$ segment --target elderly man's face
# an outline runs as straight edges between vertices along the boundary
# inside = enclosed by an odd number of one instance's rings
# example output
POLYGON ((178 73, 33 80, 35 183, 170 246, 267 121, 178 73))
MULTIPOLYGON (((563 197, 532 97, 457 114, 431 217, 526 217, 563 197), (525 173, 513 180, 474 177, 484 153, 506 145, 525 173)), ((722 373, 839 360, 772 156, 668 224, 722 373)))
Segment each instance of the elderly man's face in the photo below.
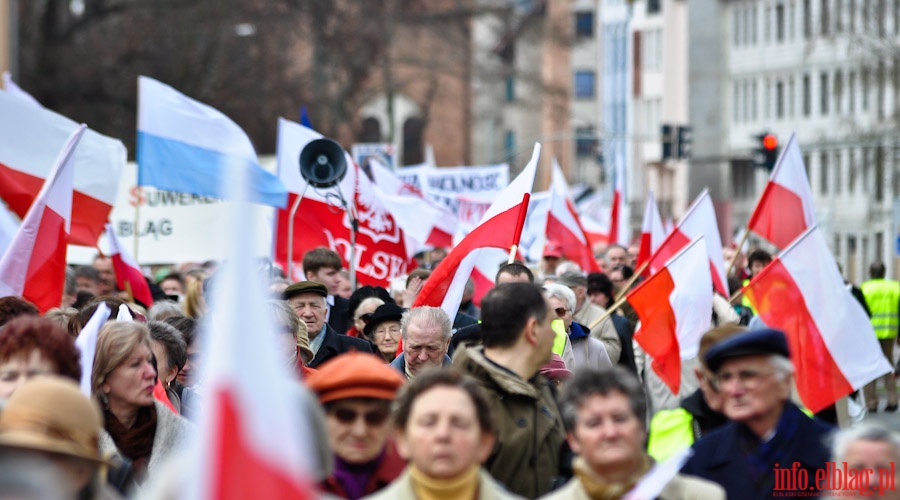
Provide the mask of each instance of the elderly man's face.
POLYGON ((441 367, 448 349, 450 339, 444 340, 441 329, 438 325, 421 326, 413 320, 407 327, 407 335, 404 341, 405 362, 410 372, 414 375, 427 366, 441 367))
POLYGON ((628 264, 628 259, 627 250, 619 247, 611 247, 607 252, 607 259, 611 267, 628 264))
POLYGON ((860 491, 867 489, 873 491, 886 492, 892 499, 900 496, 896 490, 892 491, 887 489, 897 484, 897 477, 890 478, 890 470, 895 468, 895 475, 900 473, 893 465, 900 459, 895 453, 891 444, 883 441, 860 440, 852 441, 847 447, 844 456, 838 460, 838 464, 845 461, 852 470, 860 470, 867 469, 875 472, 867 477, 869 483, 860 485, 860 491), (887 484, 881 484, 880 479, 885 479, 887 484))
POLYGON ((774 367, 769 355, 753 355, 729 359, 724 362, 716 374, 718 391, 723 399, 723 413, 731 420, 744 423, 748 425, 759 422, 771 422, 776 423, 790 394, 789 380, 784 380, 774 367))
POLYGON ((310 340, 315 338, 322 330, 325 322, 326 310, 326 304, 325 297, 315 293, 302 293, 292 297, 286 301, 292 307, 299 317, 307 326, 310 340))

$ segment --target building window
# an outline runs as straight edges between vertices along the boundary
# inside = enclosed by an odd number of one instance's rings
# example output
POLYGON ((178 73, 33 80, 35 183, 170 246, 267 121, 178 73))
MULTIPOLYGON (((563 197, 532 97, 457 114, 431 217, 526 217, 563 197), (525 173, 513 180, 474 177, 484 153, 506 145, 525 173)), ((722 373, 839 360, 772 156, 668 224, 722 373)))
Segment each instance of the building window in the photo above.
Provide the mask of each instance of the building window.
POLYGON ((647 14, 655 14, 661 12, 661 0, 647 0, 647 14))
POLYGON ((843 113, 843 76, 840 70, 835 73, 833 84, 834 104, 834 112, 839 115, 843 113))
POLYGON ((584 70, 575 72, 575 98, 587 99, 595 97, 595 74, 593 71, 584 70))
POLYGON ((758 118, 758 100, 757 83, 755 79, 751 84, 750 91, 750 106, 751 120, 756 121, 758 118))
POLYGON ((402 161, 404 165, 410 165, 419 164, 424 162, 424 143, 423 138, 425 123, 424 119, 419 117, 413 117, 406 120, 403 125, 403 150, 402 161))
POLYGON ((749 43, 756 45, 758 39, 757 35, 758 31, 757 25, 758 19, 757 9, 755 6, 751 6, 749 14, 749 18, 748 22, 749 26, 749 43))
POLYGON ((856 0, 847 0, 848 4, 847 13, 847 29, 849 33, 854 33, 856 26, 856 14, 857 16, 856 7, 856 0))
POLYGON ((516 152, 516 139, 514 131, 509 130, 505 132, 504 141, 504 148, 505 158, 511 161, 514 157, 516 152))
POLYGON ((811 114, 811 80, 809 74, 803 76, 803 93, 802 97, 803 103, 803 116, 808 118, 811 114))
POLYGON ((382 141, 381 125, 378 119, 373 117, 367 117, 362 120, 361 129, 358 139, 361 143, 376 143, 382 141))
POLYGON ((788 39, 793 40, 796 36, 795 24, 796 16, 796 8, 794 0, 790 0, 788 6, 788 19, 787 23, 788 27, 788 39))
POLYGON ((515 100, 515 78, 512 76, 507 76, 505 82, 505 97, 507 102, 511 102, 515 100))
POLYGON ((576 139, 576 156, 580 158, 594 157, 598 152, 597 148, 599 144, 594 127, 590 126, 578 127, 575 129, 576 139))
POLYGON ((869 87, 870 73, 868 69, 864 68, 861 71, 860 83, 861 91, 861 107, 862 111, 868 111, 869 105, 869 87))
POLYGON ((775 86, 776 99, 776 118, 783 119, 785 115, 785 103, 784 86, 784 82, 778 81, 775 86))
POLYGON ((577 37, 589 38, 593 38, 594 34, 594 13, 590 11, 575 12, 575 33, 577 37))
POLYGON ((765 87, 765 105, 763 117, 767 119, 771 118, 773 106, 772 107, 773 96, 772 83, 769 81, 767 81, 765 87))
POLYGON ((811 4, 811 0, 803 0, 803 13, 804 11, 803 20, 804 38, 808 39, 812 38, 812 19, 811 4))
POLYGON ((828 74, 824 72, 820 76, 820 113, 824 115, 828 114, 829 110, 828 80, 828 74))
POLYGON ((820 192, 823 196, 828 194, 828 157, 827 152, 822 152, 820 155, 819 176, 820 192))
POLYGON ((848 152, 848 184, 848 193, 853 194, 856 185, 857 173, 857 166, 855 162, 855 151, 851 148, 848 152))
POLYGON ((772 13, 773 9, 770 7, 766 7, 764 13, 765 11, 765 19, 764 24, 765 28, 764 33, 764 41, 768 42, 772 41, 772 20, 773 16, 772 13))
POLYGON ((740 17, 741 9, 735 7, 732 11, 732 18, 733 24, 732 29, 733 33, 732 42, 735 47, 740 46, 740 37, 741 27, 740 17))
POLYGON ((834 169, 834 181, 833 188, 834 194, 840 194, 842 187, 842 172, 843 168, 841 155, 840 151, 835 151, 833 159, 834 169))
POLYGON ((856 75, 854 72, 850 72, 848 76, 848 112, 852 114, 855 112, 856 104, 856 75))
POLYGON ((734 123, 739 123, 741 119, 741 109, 743 101, 741 96, 742 86, 740 83, 736 82, 733 85, 733 97, 732 101, 733 113, 733 119, 734 123))
POLYGON ((820 6, 821 8, 820 14, 821 32, 822 36, 826 36, 829 34, 830 24, 830 13, 829 4, 830 0, 821 0, 820 6))
POLYGON ((839 34, 843 31, 843 27, 844 5, 843 7, 844 0, 835 0, 835 20, 834 33, 839 34))
POLYGON ((882 201, 884 197, 885 159, 885 150, 884 146, 880 145, 875 148, 875 201, 882 201))
POLYGON ((775 9, 776 21, 776 40, 779 42, 784 42, 786 37, 786 29, 785 8, 784 4, 778 4, 775 9))
POLYGON ((794 105, 795 99, 795 83, 794 78, 795 77, 791 76, 788 83, 786 95, 787 109, 787 116, 792 117, 795 115, 795 109, 794 105))
POLYGON ((885 114, 886 74, 886 69, 884 63, 880 62, 877 69, 876 80, 877 78, 877 91, 876 98, 877 116, 879 119, 883 119, 885 114))

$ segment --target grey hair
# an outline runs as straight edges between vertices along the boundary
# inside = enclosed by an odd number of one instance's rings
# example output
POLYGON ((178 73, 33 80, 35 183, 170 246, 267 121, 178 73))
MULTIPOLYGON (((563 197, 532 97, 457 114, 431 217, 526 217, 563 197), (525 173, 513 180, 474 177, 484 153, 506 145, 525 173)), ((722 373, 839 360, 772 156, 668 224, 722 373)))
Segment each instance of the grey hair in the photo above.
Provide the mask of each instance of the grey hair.
POLYGON ((69 295, 77 295, 77 281, 75 271, 70 267, 66 267, 65 279, 64 286, 64 292, 69 295))
POLYGON ((378 297, 367 297, 361 301, 354 312, 354 320, 359 319, 355 314, 365 305, 376 304, 375 309, 385 303, 384 300, 378 297))
POLYGON ((858 441, 864 441, 880 443, 885 443, 890 445, 893 455, 892 461, 900 460, 900 435, 879 423, 864 422, 849 428, 840 430, 833 435, 831 442, 832 460, 838 462, 844 460, 847 450, 852 443, 858 441))
POLYGON ((576 305, 576 297, 573 291, 569 287, 556 283, 548 283, 543 286, 545 293, 545 295, 548 299, 555 298, 563 302, 566 306, 568 310, 574 313, 576 305))
POLYGON ((620 366, 616 366, 611 369, 602 370, 591 368, 576 370, 574 376, 567 381, 559 396, 559 409, 567 431, 574 430, 577 420, 577 415, 579 410, 591 396, 597 395, 606 396, 614 392, 618 392, 624 395, 629 401, 629 406, 645 431, 646 429, 647 401, 642 386, 635 375, 620 366))
POLYGON ((769 358, 770 365, 774 368, 777 374, 778 374, 782 381, 787 381, 795 371, 793 364, 789 358, 776 354, 772 354, 769 358))
POLYGON ((450 339, 452 332, 452 324, 447 314, 440 307, 420 306, 404 312, 401 319, 401 324, 402 340, 406 340, 410 323, 415 322, 419 328, 439 327, 442 333, 442 340, 446 341, 450 339))
POLYGON ((181 317, 186 316, 181 306, 174 302, 167 300, 155 302, 150 308, 147 314, 149 321, 163 321, 171 317, 181 317))

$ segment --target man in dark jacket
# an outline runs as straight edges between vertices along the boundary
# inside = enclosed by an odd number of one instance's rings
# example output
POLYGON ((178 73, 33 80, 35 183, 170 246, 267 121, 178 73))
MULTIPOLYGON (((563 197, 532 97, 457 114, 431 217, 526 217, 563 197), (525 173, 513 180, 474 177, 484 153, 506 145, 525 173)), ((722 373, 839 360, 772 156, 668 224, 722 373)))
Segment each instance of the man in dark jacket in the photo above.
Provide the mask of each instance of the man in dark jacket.
MULTIPOLYGON (((730 500, 770 498, 792 492, 776 491, 776 470, 797 468, 797 475, 806 474, 813 489, 818 470, 825 470, 830 454, 824 442, 833 429, 830 425, 809 417, 790 401, 791 383, 793 369, 784 332, 767 329, 737 334, 717 344, 706 353, 705 358, 708 367, 715 374, 714 383, 723 399, 723 412, 731 422, 700 439, 694 446, 694 453, 682 472, 714 481, 724 487, 730 500)), ((815 492, 807 489, 804 495, 815 492)))
POLYGON ((491 403, 497 440, 493 450, 484 465, 491 475, 514 493, 530 498, 536 498, 561 482, 559 475, 565 432, 563 423, 549 383, 539 372, 540 367, 549 361, 555 336, 550 324, 553 318, 539 287, 526 283, 509 283, 496 286, 482 298, 482 323, 483 345, 462 350, 454 356, 453 364, 474 378, 486 392, 491 403))
POLYGON ((366 340, 339 334, 330 327, 325 321, 328 290, 325 285, 312 281, 303 281, 291 285, 284 290, 282 296, 294 310, 307 327, 309 336, 310 348, 314 354, 314 358, 306 365, 311 368, 315 368, 329 359, 349 351, 357 351, 375 353, 373 346, 366 340))

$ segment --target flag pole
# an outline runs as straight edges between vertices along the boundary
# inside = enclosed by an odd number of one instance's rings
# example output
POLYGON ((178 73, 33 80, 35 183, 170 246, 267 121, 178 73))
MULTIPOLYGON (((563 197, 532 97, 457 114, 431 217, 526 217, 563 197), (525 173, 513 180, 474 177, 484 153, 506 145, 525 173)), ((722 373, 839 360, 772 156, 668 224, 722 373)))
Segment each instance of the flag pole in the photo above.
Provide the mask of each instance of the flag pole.
POLYGON ((620 290, 619 294, 615 298, 616 301, 624 297, 624 296, 630 288, 637 280, 640 276, 643 271, 648 267, 650 261, 649 259, 643 263, 636 269, 631 277, 620 290))
POLYGON ((508 264, 512 264, 514 262, 526 218, 530 197, 530 193, 526 192, 523 196, 523 201, 519 212, 514 235, 513 244, 510 248, 510 252, 508 260, 508 264))
POLYGON ((627 296, 622 296, 616 300, 613 304, 608 307, 603 315, 597 319, 588 326, 588 331, 593 330, 597 326, 603 321, 608 318, 626 302, 627 302, 627 296))
POLYGON ((135 205, 134 233, 133 244, 133 257, 137 263, 139 258, 138 252, 139 246, 139 238, 140 234, 139 225, 139 214, 141 202, 143 199, 143 188, 139 186, 137 187, 141 192, 141 196, 139 196, 138 201, 135 205))
POLYGON ((741 254, 743 246, 746 242, 748 238, 750 233, 750 229, 748 227, 737 247, 737 251, 735 257, 726 273, 726 277, 732 274, 735 268, 738 258, 741 254))

